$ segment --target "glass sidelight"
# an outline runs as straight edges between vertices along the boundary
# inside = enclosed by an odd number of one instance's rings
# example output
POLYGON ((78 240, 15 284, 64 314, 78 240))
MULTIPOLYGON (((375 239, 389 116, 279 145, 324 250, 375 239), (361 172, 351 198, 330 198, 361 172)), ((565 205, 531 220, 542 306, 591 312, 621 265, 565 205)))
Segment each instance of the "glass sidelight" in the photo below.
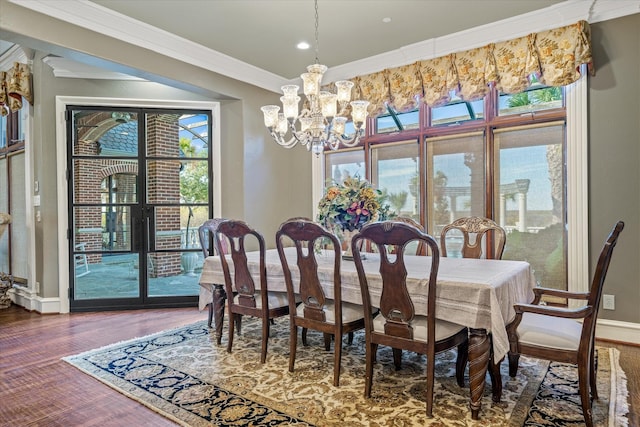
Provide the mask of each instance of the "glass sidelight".
POLYGON ((68 107, 69 155, 70 245, 71 274, 70 301, 72 310, 106 309, 127 307, 170 306, 195 305, 199 291, 198 279, 203 260, 197 233, 198 226, 210 217, 210 152, 208 139, 212 127, 208 112, 140 109, 132 110, 76 109, 68 107))

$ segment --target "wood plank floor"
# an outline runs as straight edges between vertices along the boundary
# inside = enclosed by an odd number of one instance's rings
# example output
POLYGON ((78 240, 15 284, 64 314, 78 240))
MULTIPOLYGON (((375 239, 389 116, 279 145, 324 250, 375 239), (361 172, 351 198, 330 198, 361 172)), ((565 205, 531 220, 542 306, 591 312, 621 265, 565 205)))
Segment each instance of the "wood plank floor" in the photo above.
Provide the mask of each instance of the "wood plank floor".
MULTIPOLYGON (((198 312, 196 308, 178 309, 166 309, 45 315, 29 312, 16 306, 0 311, 0 426, 175 426, 173 422, 104 385, 61 360, 65 356, 75 354, 117 342, 206 319, 207 312, 198 312)), ((610 343, 599 343, 605 345, 617 347, 621 352, 621 364, 628 377, 630 412, 630 426, 640 426, 640 348, 610 343)))

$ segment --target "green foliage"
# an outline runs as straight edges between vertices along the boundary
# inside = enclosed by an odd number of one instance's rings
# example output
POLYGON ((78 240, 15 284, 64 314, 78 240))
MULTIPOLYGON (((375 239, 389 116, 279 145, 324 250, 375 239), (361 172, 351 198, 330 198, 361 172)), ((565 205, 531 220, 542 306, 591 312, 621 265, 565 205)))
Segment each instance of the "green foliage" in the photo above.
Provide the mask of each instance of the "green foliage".
POLYGON ((406 191, 402 191, 398 193, 390 193, 388 196, 389 203, 394 207, 395 211, 400 212, 406 203, 408 196, 408 192, 406 191))
POLYGON ((450 220, 449 200, 445 195, 444 190, 447 186, 448 178, 442 171, 437 171, 433 180, 434 186, 434 219, 436 224, 447 224, 450 220))
POLYGON ((548 87, 539 89, 515 94, 510 97, 508 101, 508 106, 512 108, 516 107, 529 105, 555 101, 562 99, 562 89, 559 87, 548 87))
POLYGON ((542 286, 559 289, 566 289, 566 275, 565 266, 563 260, 563 238, 564 228, 562 224, 553 224, 541 230, 537 233, 520 232, 515 230, 508 235, 507 242, 503 256, 503 259, 515 260, 524 260, 530 263, 535 274, 536 279, 542 286))

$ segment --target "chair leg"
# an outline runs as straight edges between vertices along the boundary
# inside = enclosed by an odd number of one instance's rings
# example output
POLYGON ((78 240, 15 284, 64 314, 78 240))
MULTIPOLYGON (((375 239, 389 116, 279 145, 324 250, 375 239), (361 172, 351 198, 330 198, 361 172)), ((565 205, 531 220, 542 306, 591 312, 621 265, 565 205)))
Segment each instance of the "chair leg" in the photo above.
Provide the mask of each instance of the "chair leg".
POLYGON ((456 373, 456 378, 457 382, 460 387, 464 387, 465 383, 464 378, 465 369, 468 361, 468 341, 465 341, 457 347, 456 373))
POLYGON ((509 352, 508 354, 509 372, 509 376, 514 378, 517 374, 519 359, 520 355, 519 353, 515 353, 509 352))
POLYGON ((377 344, 367 343, 366 350, 366 355, 365 378, 365 389, 364 394, 365 398, 370 398, 371 396, 372 383, 373 369, 373 365, 375 357, 377 350, 377 344))
POLYGON ((434 383, 435 371, 435 359, 434 355, 427 355, 426 372, 427 377, 426 394, 426 415, 428 418, 432 418, 433 400, 434 383))
POLYGON ((589 383, 590 373, 588 372, 589 364, 581 364, 578 366, 579 390, 585 423, 586 427, 593 427, 592 412, 590 394, 590 387, 589 383))
POLYGON ((302 329, 302 340, 303 346, 308 346, 307 337, 308 328, 304 327, 302 329))
POLYGON ((373 351, 372 349, 373 354, 372 357, 372 361, 375 362, 377 361, 377 356, 378 344, 371 344, 373 351))
POLYGON ((351 345, 353 344, 353 340, 354 334, 353 332, 349 332, 348 335, 348 344, 351 345))
POLYGON ((242 316, 236 316, 235 320, 237 329, 237 335, 240 336, 241 334, 241 328, 242 320, 242 316))
POLYGON ((267 348, 268 344, 269 332, 269 318, 263 318, 262 321, 262 332, 261 355, 261 363, 264 364, 266 360, 267 348))
POLYGON ((597 353, 594 348, 593 345, 590 360, 590 378, 591 396, 592 400, 598 400, 597 383, 597 359, 596 355, 597 353))
POLYGON ((235 319, 237 315, 233 313, 229 313, 230 317, 229 326, 229 335, 227 348, 227 352, 230 353, 232 352, 233 339, 234 335, 234 329, 235 319))
POLYGON ((210 328, 212 327, 213 317, 213 303, 209 303, 208 306, 208 327, 210 328))
POLYGON ((332 335, 327 333, 323 333, 325 349, 325 351, 330 351, 330 347, 332 339, 332 335))
POLYGON ((402 349, 399 349, 393 348, 393 356, 395 368, 396 370, 400 370, 401 368, 402 353, 402 349))
MULTIPOLYGON (((341 366, 341 361, 342 339, 342 335, 335 335, 336 341, 334 347, 334 376, 333 385, 337 388, 339 385, 339 381, 341 366)), ((329 335, 329 339, 331 339, 331 335, 329 335)))
POLYGON ((502 362, 504 358, 494 364, 493 357, 493 352, 491 352, 489 363, 489 372, 492 388, 492 398, 493 402, 498 403, 501 401, 502 389, 502 380, 500 371, 500 367, 502 362))
MULTIPOLYGON (((290 344, 289 367, 289 372, 293 372, 294 368, 295 360, 297 345, 297 326, 292 319, 291 321, 290 330, 290 344)), ((303 334, 305 329, 303 328, 303 334)))

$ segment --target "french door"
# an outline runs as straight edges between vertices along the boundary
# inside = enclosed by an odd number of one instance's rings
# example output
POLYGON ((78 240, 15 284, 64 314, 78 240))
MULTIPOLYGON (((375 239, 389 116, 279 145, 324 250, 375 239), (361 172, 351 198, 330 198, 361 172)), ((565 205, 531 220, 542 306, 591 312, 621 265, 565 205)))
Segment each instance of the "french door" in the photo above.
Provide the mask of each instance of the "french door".
POLYGON ((67 168, 69 211, 70 311, 133 308, 185 306, 197 304, 199 274, 203 260, 197 229, 212 213, 211 193, 211 111, 69 106, 66 111, 68 143, 67 168))

